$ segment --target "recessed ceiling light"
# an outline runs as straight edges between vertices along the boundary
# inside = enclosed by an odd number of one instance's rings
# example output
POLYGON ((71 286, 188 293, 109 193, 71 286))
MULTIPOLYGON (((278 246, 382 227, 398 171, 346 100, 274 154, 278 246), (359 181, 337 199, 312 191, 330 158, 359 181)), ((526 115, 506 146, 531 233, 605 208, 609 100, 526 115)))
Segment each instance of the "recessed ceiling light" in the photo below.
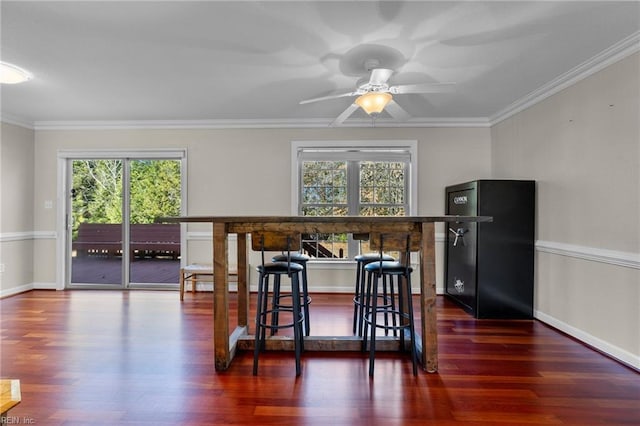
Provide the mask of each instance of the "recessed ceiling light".
POLYGON ((0 62, 0 83, 5 84, 15 84, 25 82, 32 79, 33 75, 29 72, 15 65, 8 63, 4 62, 0 62))

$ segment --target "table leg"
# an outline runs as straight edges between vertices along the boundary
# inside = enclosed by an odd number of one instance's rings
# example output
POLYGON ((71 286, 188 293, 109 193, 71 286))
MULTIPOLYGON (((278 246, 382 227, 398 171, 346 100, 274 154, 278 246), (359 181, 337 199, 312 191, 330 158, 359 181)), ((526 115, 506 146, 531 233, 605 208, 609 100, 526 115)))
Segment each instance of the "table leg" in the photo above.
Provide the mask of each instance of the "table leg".
POLYGON ((237 264, 238 308, 238 327, 248 327, 249 321, 249 277, 247 265, 248 264, 247 253, 247 233, 238 233, 237 238, 237 264))
POLYGON ((213 261, 214 283, 214 302, 213 311, 214 325, 214 334, 213 338, 214 342, 215 369, 219 371, 227 369, 231 361, 229 330, 229 293, 228 270, 228 244, 226 224, 222 223, 213 223, 213 261))
POLYGON ((437 323, 436 302, 436 284, 435 261, 435 227, 433 222, 422 222, 422 229, 421 266, 420 270, 421 294, 422 350, 422 363, 424 368, 430 373, 437 372, 438 368, 437 323))

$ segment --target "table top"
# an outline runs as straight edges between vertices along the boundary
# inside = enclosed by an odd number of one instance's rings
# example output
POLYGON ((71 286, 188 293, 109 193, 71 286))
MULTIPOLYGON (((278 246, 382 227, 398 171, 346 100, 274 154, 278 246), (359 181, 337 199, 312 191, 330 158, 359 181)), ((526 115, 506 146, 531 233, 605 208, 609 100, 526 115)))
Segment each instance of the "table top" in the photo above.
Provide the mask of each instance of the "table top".
POLYGON ((19 403, 21 400, 20 381, 15 379, 2 379, 0 382, 0 413, 4 413, 19 403))

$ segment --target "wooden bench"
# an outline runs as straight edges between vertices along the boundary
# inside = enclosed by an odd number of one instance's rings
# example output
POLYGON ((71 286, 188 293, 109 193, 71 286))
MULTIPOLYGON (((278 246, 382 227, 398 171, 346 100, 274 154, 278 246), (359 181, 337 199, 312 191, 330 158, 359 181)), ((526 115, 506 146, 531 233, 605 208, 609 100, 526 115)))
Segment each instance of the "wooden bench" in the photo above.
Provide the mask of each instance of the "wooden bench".
POLYGON ((131 239, 130 248, 132 253, 140 257, 151 256, 151 257, 162 256, 170 256, 174 259, 178 258, 180 254, 180 224, 170 224, 154 223, 152 224, 133 224, 131 227, 131 239))
POLYGON ((78 256, 98 255, 107 256, 114 256, 122 253, 122 228, 121 224, 108 224, 86 223, 81 223, 78 229, 78 235, 76 239, 72 244, 72 249, 77 251, 78 256))
MULTIPOLYGON (((136 256, 140 257, 165 255, 177 259, 180 255, 180 224, 157 224, 131 224, 130 246, 132 259, 136 256)), ((81 223, 78 229, 78 236, 72 244, 72 249, 77 251, 78 256, 88 255, 101 256, 113 256, 122 254, 122 224, 111 224, 81 223)))
MULTIPOLYGON (((181 268, 180 273, 180 301, 184 301, 184 295, 186 282, 190 280, 192 287, 192 293, 196 293, 196 286, 197 282, 211 282, 213 285, 213 268, 211 264, 200 264, 194 263, 181 268)), ((237 271, 229 271, 229 275, 230 281, 237 281, 237 271)))

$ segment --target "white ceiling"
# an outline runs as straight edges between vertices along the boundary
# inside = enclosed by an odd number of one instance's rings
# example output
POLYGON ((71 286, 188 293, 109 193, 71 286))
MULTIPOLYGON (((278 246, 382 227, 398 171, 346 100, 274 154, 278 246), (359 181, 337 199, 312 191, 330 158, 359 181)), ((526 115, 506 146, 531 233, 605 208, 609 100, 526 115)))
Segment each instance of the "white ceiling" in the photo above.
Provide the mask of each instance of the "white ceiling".
MULTIPOLYGON (((326 126, 352 102, 349 97, 299 106, 299 101, 339 90, 354 90, 357 80, 367 74, 363 63, 371 58, 396 71, 389 83, 457 82, 455 93, 395 95, 394 99, 413 116, 405 125, 487 123, 569 77, 629 49, 638 51, 640 28, 640 1, 496 2, 478 1, 340 2, 318 1, 279 2, 213 1, 108 2, 104 1, 61 2, 1 1, 1 59, 31 70, 35 78, 26 84, 1 86, 2 119, 37 125, 102 122, 139 123, 151 122, 243 125, 326 126)), ((371 125, 362 112, 357 111, 344 125, 371 125)), ((386 125, 386 112, 376 125, 386 125)))

